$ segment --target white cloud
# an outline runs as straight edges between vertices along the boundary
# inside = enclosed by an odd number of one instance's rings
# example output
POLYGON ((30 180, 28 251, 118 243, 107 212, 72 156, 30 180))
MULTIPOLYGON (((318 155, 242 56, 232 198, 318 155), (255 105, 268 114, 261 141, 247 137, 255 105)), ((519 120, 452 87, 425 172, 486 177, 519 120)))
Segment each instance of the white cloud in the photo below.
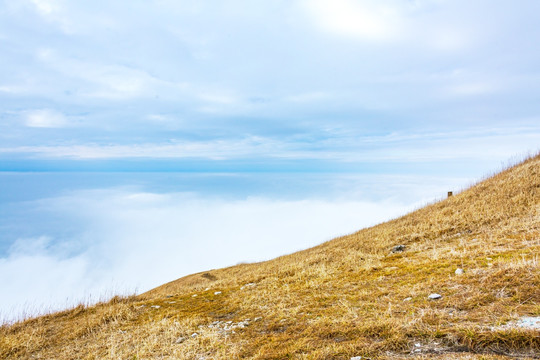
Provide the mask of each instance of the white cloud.
POLYGON ((56 309, 120 292, 144 291, 184 275, 208 269, 226 266, 245 261, 260 261, 316 245, 324 241, 404 213, 410 206, 389 202, 373 203, 347 200, 333 201, 307 199, 298 201, 255 198, 229 201, 179 193, 168 194, 142 193, 117 190, 82 191, 66 196, 38 201, 33 206, 51 213, 67 222, 82 224, 77 238, 69 239, 83 250, 74 255, 58 250, 70 245, 55 242, 54 236, 19 240, 12 248, 8 256, 0 259, 0 285, 4 294, 0 299, 0 315, 12 319, 24 311, 32 313, 56 309))
POLYGON ((385 2, 364 0, 360 1, 350 0, 305 0, 302 4, 317 26, 323 30, 337 35, 371 41, 386 40, 398 35, 398 26, 399 19, 396 15, 395 8, 390 6, 385 5, 385 2))
POLYGON ((45 16, 50 16, 53 12, 58 11, 59 5, 57 1, 49 0, 31 0, 31 2, 35 7, 39 13, 45 16))
POLYGON ((189 141, 170 144, 153 144, 107 145, 42 146, 23 146, 15 148, 0 148, 0 153, 24 153, 31 154, 46 158, 96 159, 158 158, 203 158, 216 160, 223 159, 238 158, 249 154, 262 153, 267 153, 268 147, 272 142, 265 143, 253 138, 239 141, 221 140, 203 142, 189 141))
POLYGON ((457 128, 453 131, 433 132, 396 132, 380 136, 365 136, 353 131, 340 133, 331 127, 322 129, 332 134, 330 138, 320 138, 318 142, 320 147, 313 147, 313 141, 305 142, 298 142, 294 139, 252 136, 239 139, 233 139, 198 141, 188 140, 163 143, 121 144, 52 145, 32 146, 0 147, 0 154, 24 154, 33 157, 49 159, 192 159, 219 160, 252 159, 251 158, 304 160, 309 159, 324 160, 345 163, 384 163, 388 161, 398 161, 405 163, 457 159, 482 161, 496 158, 503 159, 511 155, 537 150, 540 127, 533 125, 535 119, 528 119, 529 125, 517 125, 519 120, 515 121, 512 127, 505 126, 501 127, 457 128))
POLYGON ((148 97, 153 98, 159 93, 174 97, 186 91, 187 83, 177 83, 163 80, 153 76, 143 69, 117 64, 110 64, 97 61, 83 60, 65 55, 51 48, 41 48, 36 51, 36 59, 48 68, 64 77, 78 80, 78 94, 83 97, 110 100, 127 100, 148 97))
POLYGON ((4 85, 0 86, 0 92, 2 92, 10 94, 18 94, 24 92, 25 89, 20 86, 14 85, 4 85))
POLYGON ((498 86, 491 83, 483 82, 468 82, 470 83, 465 83, 449 87, 447 92, 451 95, 462 96, 466 96, 481 95, 493 93, 497 92, 499 90, 498 86))
MULTIPOLYGON (((108 4, 101 3, 96 6, 94 3, 83 4, 64 0, 16 0, 18 4, 14 6, 10 4, 10 6, 20 9, 24 9, 29 7, 35 12, 47 23, 54 26, 63 33, 71 36, 79 34, 83 34, 88 35, 100 28, 108 28, 109 30, 115 27, 116 23, 113 16, 102 10, 106 9, 108 4)), ((114 5, 107 7, 109 11, 115 8, 114 5)), ((124 6, 123 10, 124 12, 129 8, 124 6)))
POLYGON ((468 29, 469 31, 460 27, 446 27, 443 25, 435 25, 431 27, 431 31, 427 34, 423 34, 427 39, 429 44, 435 49, 450 52, 464 50, 474 42, 475 33, 473 29, 468 29))
POLYGON ((29 127, 46 128, 59 128, 67 126, 68 122, 65 116, 61 113, 57 111, 50 109, 40 109, 38 110, 34 110, 26 111, 23 115, 23 120, 25 125, 29 127))

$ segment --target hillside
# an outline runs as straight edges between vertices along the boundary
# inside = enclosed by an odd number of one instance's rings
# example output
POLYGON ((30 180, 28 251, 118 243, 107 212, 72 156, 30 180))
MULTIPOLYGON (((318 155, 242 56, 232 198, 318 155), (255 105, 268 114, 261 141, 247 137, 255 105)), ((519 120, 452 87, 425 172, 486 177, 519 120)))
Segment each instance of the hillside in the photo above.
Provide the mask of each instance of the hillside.
POLYGON ((400 218, 335 239, 316 247, 262 263, 246 264, 187 276, 135 297, 114 299, 109 302, 86 308, 84 306, 0 328, 0 359, 333 359, 370 358, 475 359, 540 358, 540 329, 517 326, 522 316, 540 316, 540 156, 535 156, 452 197, 425 207, 400 218), (428 296, 435 293, 442 295, 440 299, 430 300, 428 296), (464 270, 464 274, 455 274, 458 268, 464 270))

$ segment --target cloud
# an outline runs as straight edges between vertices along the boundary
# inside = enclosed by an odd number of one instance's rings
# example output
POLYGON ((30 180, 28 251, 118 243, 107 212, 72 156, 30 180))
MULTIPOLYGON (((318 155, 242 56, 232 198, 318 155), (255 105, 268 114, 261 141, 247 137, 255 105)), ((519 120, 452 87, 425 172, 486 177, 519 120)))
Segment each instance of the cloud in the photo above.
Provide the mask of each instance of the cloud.
POLYGON ((169 91, 175 94, 185 88, 185 84, 171 82, 154 77, 143 69, 117 64, 105 64, 98 61, 83 60, 64 55, 51 48, 42 48, 37 51, 36 57, 41 64, 64 77, 78 80, 78 95, 87 98, 95 98, 109 100, 122 100, 149 97, 155 97, 156 91, 161 92, 169 91))
POLYGON ((501 159, 528 151, 536 151, 538 147, 537 140, 540 135, 540 128, 536 125, 531 125, 537 120, 529 119, 524 125, 517 122, 511 127, 494 125, 489 129, 481 127, 474 128, 468 127, 461 128, 457 121, 455 129, 442 131, 407 132, 399 131, 378 135, 363 135, 352 129, 341 132, 341 128, 324 128, 312 134, 312 138, 302 141, 293 135, 289 138, 250 136, 242 138, 213 140, 172 140, 166 143, 59 145, 39 145, 8 147, 0 147, 0 154, 43 159, 74 159, 79 160, 106 159, 196 159, 213 161, 262 159, 269 160, 307 160, 330 161, 336 163, 370 163, 382 165, 389 162, 411 163, 418 162, 441 162, 447 160, 484 161, 496 158, 501 159))
POLYGON ((469 96, 482 95, 494 93, 501 89, 499 87, 493 84, 485 82, 471 82, 469 83, 465 83, 453 86, 448 88, 448 94, 458 96, 462 96, 466 97, 469 96))
POLYGON ((371 41, 387 40, 398 35, 398 23, 399 19, 396 15, 395 9, 384 2, 344 0, 309 0, 301 3, 313 20, 316 26, 323 30, 337 35, 371 41))
POLYGON ((103 145, 93 144, 89 145, 47 146, 26 146, 15 148, 0 148, 0 153, 22 153, 33 154, 45 158, 90 159, 108 159, 155 158, 160 159, 203 158, 211 160, 218 160, 244 157, 250 154, 260 153, 266 154, 274 141, 255 138, 249 138, 236 141, 226 140, 202 141, 186 141, 177 143, 157 144, 103 145))
POLYGON ((0 299, 0 312, 6 320, 11 320, 25 311, 30 314, 59 309, 82 302, 91 302, 118 292, 144 291, 187 274, 246 261, 260 261, 316 245, 332 238, 404 213, 410 206, 386 201, 378 203, 347 200, 276 200, 256 197, 233 200, 205 197, 187 193, 153 193, 106 189, 100 190, 77 191, 68 195, 36 201, 26 205, 39 210, 36 218, 30 219, 36 224, 52 216, 64 223, 80 224, 77 232, 67 239, 60 236, 62 231, 34 238, 19 239, 11 247, 6 256, 0 259, 0 283, 3 295, 0 299))
POLYGON ((23 118, 24 120, 24 124, 29 127, 44 128, 59 128, 67 126, 68 122, 65 116, 61 113, 57 111, 49 109, 41 109, 39 110, 33 110, 24 112, 23 118))
POLYGON ((49 16, 58 9, 58 5, 57 2, 49 0, 31 0, 31 3, 35 5, 36 8, 39 13, 45 16, 49 16))
MULTIPOLYGON (((1 107, 14 111, 38 105, 46 108, 51 102, 59 112, 72 113, 72 107, 91 116, 100 111, 99 120, 90 122, 96 129, 117 131, 110 136, 142 138, 152 126, 133 128, 130 120, 144 113, 158 113, 164 109, 183 117, 190 128, 203 131, 207 118, 225 119, 220 130, 226 131, 237 126, 234 117, 271 118, 276 129, 285 118, 292 128, 307 118, 324 115, 328 123, 345 122, 353 117, 359 122, 378 117, 392 118, 385 126, 398 127, 405 122, 409 125, 448 122, 443 115, 461 109, 470 117, 488 119, 491 112, 511 114, 517 106, 530 116, 535 112, 528 97, 538 92, 537 85, 532 81, 538 61, 534 46, 528 43, 539 30, 532 15, 533 2, 528 1, 517 7, 501 3, 427 0, 406 1, 386 0, 325 0, 255 3, 236 1, 222 7, 203 0, 194 4, 164 1, 128 7, 122 2, 84 3, 59 0, 7 1, 9 8, 0 20, 0 34, 6 34, 2 44, 5 67, 9 69, 0 80, 1 107), (462 105, 493 84, 506 91, 508 102, 493 100, 484 106, 466 108, 462 105), (451 72, 455 67, 467 70, 457 84, 452 77, 438 75, 451 72), (519 74, 523 80, 508 87, 504 80, 491 83, 491 79, 513 79, 519 74), (406 111, 415 112, 404 121, 401 116, 406 111), (450 105, 442 94, 455 98, 450 105), (490 17, 484 16, 486 6, 490 7, 490 17), (480 79, 473 74, 482 71, 480 79)), ((72 141, 82 143, 92 135, 79 134, 72 141)))

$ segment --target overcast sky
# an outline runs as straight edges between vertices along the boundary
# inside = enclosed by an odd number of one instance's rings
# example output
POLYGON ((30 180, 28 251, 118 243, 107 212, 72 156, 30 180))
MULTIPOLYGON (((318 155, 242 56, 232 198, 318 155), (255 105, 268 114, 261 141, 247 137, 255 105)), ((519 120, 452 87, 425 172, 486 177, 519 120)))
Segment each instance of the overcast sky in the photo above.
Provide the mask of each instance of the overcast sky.
POLYGON ((217 1, 158 0, 150 1, 0 0, 0 289, 0 321, 61 307, 121 291, 142 291, 195 271, 249 261, 257 261, 301 249, 398 215, 465 186, 496 170, 510 158, 539 150, 540 138, 540 2, 533 0, 245 0, 217 1))
MULTIPOLYGON (((537 149, 540 123, 537 110, 540 91, 539 3, 535 1, 383 0, 149 1, 2 0, 0 8, 0 117, 0 157, 11 164, 29 159, 76 160, 137 159, 141 167, 151 159, 197 160, 218 167, 220 162, 238 163, 249 160, 278 168, 286 163, 316 162, 324 169, 328 162, 342 165, 342 170, 363 162, 405 161, 410 162, 479 158, 504 159, 511 155, 537 149)), ((75 166, 70 160, 62 166, 75 166)))

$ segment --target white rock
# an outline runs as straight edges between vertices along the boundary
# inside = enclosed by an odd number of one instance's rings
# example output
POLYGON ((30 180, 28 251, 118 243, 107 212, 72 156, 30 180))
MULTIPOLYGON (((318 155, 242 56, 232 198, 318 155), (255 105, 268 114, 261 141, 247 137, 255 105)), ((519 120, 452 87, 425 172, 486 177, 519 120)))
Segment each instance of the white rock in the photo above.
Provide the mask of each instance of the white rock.
POLYGON ((462 275, 464 274, 464 270, 460 268, 459 268, 455 270, 455 275, 462 275))
POLYGON ((350 360, 361 360, 364 358, 361 356, 357 356, 350 358, 350 360))
POLYGON ((436 300, 442 298, 442 295, 435 293, 431 294, 428 297, 428 299, 432 300, 436 300))
POLYGON ((197 297, 199 295, 195 294, 193 295, 191 296, 193 297, 197 297))
POLYGON ((151 308, 159 309, 161 306, 157 305, 152 305, 151 308))
POLYGON ((540 317, 536 316, 538 317, 523 317, 511 325, 522 328, 540 330, 540 317))
POLYGON ((195 333, 192 334, 191 337, 194 338, 198 336, 199 334, 195 332, 195 333))
POLYGON ((412 300, 412 297, 408 297, 403 300, 403 301, 407 302, 412 300))
POLYGON ((214 295, 219 295, 223 292, 220 291, 216 291, 218 292, 214 292, 214 295))
POLYGON ((185 337, 178 337, 175 341, 176 344, 180 344, 186 341, 188 339, 185 337))

